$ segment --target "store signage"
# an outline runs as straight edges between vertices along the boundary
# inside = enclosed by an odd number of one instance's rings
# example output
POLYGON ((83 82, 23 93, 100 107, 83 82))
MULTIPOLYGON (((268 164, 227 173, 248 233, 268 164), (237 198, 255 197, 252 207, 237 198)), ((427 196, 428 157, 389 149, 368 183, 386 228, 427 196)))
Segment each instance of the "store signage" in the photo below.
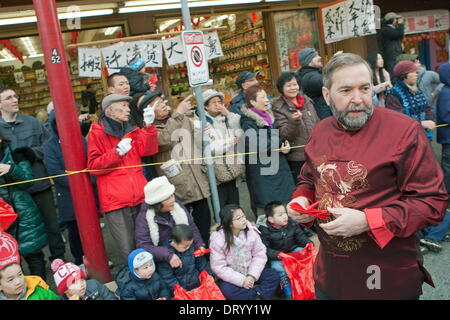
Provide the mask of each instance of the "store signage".
POLYGON ((321 23, 322 38, 327 44, 351 38, 376 34, 375 13, 372 0, 340 0, 320 7, 320 12, 319 16, 321 23))
POLYGON ((184 49, 186 53, 186 57, 188 73, 189 83, 191 87, 199 86, 205 84, 209 81, 209 73, 208 64, 204 42, 204 37, 203 32, 199 31, 182 31, 182 38, 184 49))
POLYGON ((37 69, 36 71, 35 69, 36 79, 39 82, 44 82, 46 80, 45 73, 44 69, 37 69))
POLYGON ((126 55, 127 46, 123 43, 120 43, 115 45, 109 46, 101 49, 102 54, 109 74, 119 71, 121 67, 127 66, 126 55))
POLYGON ((78 48, 78 71, 79 77, 90 77, 101 78, 101 53, 100 49, 90 48, 78 48))
POLYGON ((141 56, 145 61, 146 68, 147 67, 158 68, 162 68, 163 64, 163 55, 162 42, 160 41, 140 41, 141 56))
POLYGON ((184 53, 184 49, 181 36, 178 36, 174 37, 162 40, 164 51, 167 61, 169 65, 174 65, 186 61, 185 55, 184 53))
POLYGON ((215 32, 205 34, 205 46, 207 55, 207 59, 209 60, 223 56, 223 52, 221 46, 219 37, 217 31, 213 31, 215 32))
POLYGON ((448 10, 430 10, 426 11, 402 12, 398 14, 404 17, 405 23, 405 34, 410 34, 436 31, 447 30, 450 28, 450 19, 448 10))
POLYGON ((24 75, 23 72, 16 72, 14 73, 15 81, 17 84, 24 83, 25 81, 24 75))

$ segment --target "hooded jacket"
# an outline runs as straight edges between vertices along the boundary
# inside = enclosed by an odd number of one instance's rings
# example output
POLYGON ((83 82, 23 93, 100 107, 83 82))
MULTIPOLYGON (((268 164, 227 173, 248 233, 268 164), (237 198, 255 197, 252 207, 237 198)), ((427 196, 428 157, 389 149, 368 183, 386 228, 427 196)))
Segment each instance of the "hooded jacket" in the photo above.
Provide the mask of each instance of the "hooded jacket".
POLYGON ((141 167, 141 157, 153 155, 158 152, 157 135, 157 131, 154 125, 148 126, 144 129, 132 127, 123 131, 123 137, 118 137, 116 132, 107 119, 103 118, 97 123, 93 123, 88 142, 88 169, 92 170, 99 169, 109 169, 128 166, 137 166, 129 168, 99 171, 90 172, 97 176, 97 184, 101 210, 104 213, 123 208, 128 206, 131 207, 141 204, 144 200, 144 188, 147 183, 141 167), (122 138, 132 138, 132 148, 124 156, 120 156, 115 148, 122 138))
POLYGON ((128 265, 120 269, 116 277, 116 281, 118 288, 115 293, 123 300, 155 300, 159 298, 169 298, 170 294, 165 283, 159 274, 155 271, 150 279, 143 280, 138 278, 130 272, 128 265))
POLYGON ((120 73, 124 75, 128 80, 130 87, 130 96, 132 96, 140 92, 144 92, 150 89, 150 85, 144 81, 146 78, 144 74, 132 69, 128 67, 124 67, 120 69, 120 73))
POLYGON ((433 97, 433 93, 435 94, 439 93, 443 86, 440 80, 439 74, 436 72, 430 70, 426 70, 423 66, 419 70, 417 85, 424 95, 428 105, 431 106, 435 105, 435 100, 433 97))
POLYGON ((298 74, 300 81, 301 89, 307 96, 313 100, 314 105, 318 118, 323 119, 332 116, 332 112, 330 108, 327 104, 323 96, 322 91, 323 81, 322 70, 318 68, 309 66, 305 66, 298 70, 298 74))
MULTIPOLYGON (((283 142, 276 134, 277 131, 273 130, 278 128, 278 123, 274 122, 273 128, 270 128, 263 118, 245 106, 242 106, 241 127, 244 131, 245 145, 245 153, 257 152, 257 154, 246 155, 246 177, 248 184, 250 193, 252 194, 254 203, 257 208, 263 208, 268 203, 276 200, 285 203, 290 202, 291 196, 295 188, 295 184, 285 155, 278 151, 271 151, 279 148, 283 142), (276 164, 278 164, 278 170, 276 170, 276 164)), ((274 119, 272 112, 268 111, 269 115, 274 119)))
POLYGON ((170 245, 170 240, 166 240, 163 244, 168 250, 176 254, 182 262, 182 267, 176 268, 172 268, 168 262, 160 262, 158 265, 158 272, 164 280, 172 294, 176 283, 177 284, 189 291, 199 286, 200 284, 198 277, 201 271, 205 270, 207 272, 212 276, 212 272, 207 263, 205 256, 194 257, 195 246, 191 245, 185 252, 180 252, 170 245))
MULTIPOLYGON (((18 215, 18 219, 14 222, 7 232, 14 236, 19 244, 19 252, 23 255, 34 253, 48 244, 47 231, 38 208, 32 197, 26 190, 28 183, 5 187, 0 188, 0 197, 10 204, 18 215)), ((3 151, 3 157, 1 160, 1 164, 9 164, 12 166, 9 172, 0 177, 0 184, 4 184, 34 179, 29 161, 25 160, 19 162, 15 162, 13 156, 11 147, 7 146, 3 151)))
POLYGON ((305 234, 298 224, 290 218, 288 218, 288 223, 285 227, 277 228, 273 227, 266 218, 259 226, 262 241, 267 249, 267 255, 269 260, 280 260, 278 256, 279 252, 291 252, 298 247, 305 247, 307 243, 312 242, 305 234))
MULTIPOLYGON (((441 91, 437 100, 436 111, 437 109, 437 124, 450 124, 450 63, 446 63, 441 66, 439 70, 439 74, 440 80, 444 85, 441 91)), ((437 139, 438 143, 443 144, 450 144, 450 126, 446 126, 437 128, 437 139)))

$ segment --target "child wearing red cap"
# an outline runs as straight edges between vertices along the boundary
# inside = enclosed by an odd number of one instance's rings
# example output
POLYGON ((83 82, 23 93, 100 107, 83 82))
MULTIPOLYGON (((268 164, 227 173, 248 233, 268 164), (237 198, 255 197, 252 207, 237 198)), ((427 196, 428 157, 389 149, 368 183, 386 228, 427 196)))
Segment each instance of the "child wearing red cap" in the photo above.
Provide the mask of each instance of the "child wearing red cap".
POLYGON ((24 276, 20 263, 20 256, 18 250, 18 244, 16 240, 7 233, 0 231, 0 300, 59 300, 59 298, 49 287, 41 277, 37 276, 24 276))
POLYGON ((60 259, 55 259, 50 266, 55 273, 54 276, 55 285, 56 283, 58 293, 65 299, 74 300, 117 300, 117 297, 104 285, 94 279, 86 280, 86 275, 82 269, 73 263, 66 263, 60 259))

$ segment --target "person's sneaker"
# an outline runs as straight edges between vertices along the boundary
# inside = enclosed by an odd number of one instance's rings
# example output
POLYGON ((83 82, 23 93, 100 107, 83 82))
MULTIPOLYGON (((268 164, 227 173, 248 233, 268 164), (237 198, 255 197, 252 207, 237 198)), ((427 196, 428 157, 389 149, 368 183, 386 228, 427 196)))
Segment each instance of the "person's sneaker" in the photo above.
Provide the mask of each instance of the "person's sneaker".
POLYGON ((429 250, 433 252, 439 252, 442 250, 442 246, 437 242, 433 240, 429 239, 420 239, 420 243, 421 245, 426 247, 429 250))
POLYGON ((109 268, 113 268, 114 266, 113 262, 109 260, 108 259, 108 264, 109 268))
POLYGON ((101 222, 100 225, 100 226, 102 230, 105 226, 105 223, 101 222))
POLYGON ((450 233, 447 233, 445 236, 443 241, 450 242, 450 233))
POLYGON ((425 247, 424 246, 420 246, 420 251, 422 255, 426 255, 424 254, 428 253, 429 250, 425 247))

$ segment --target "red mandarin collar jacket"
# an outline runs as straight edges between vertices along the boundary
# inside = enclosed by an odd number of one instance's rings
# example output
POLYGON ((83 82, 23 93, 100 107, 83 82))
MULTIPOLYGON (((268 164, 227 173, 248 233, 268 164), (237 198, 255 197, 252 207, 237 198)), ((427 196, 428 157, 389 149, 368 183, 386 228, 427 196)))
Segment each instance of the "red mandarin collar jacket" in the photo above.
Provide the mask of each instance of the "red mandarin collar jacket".
MULTIPOLYGON (((421 295, 423 281, 433 284, 431 278, 423 266, 416 232, 430 225, 437 225, 443 218, 448 202, 447 192, 443 180, 443 174, 420 124, 403 114, 382 108, 375 107, 373 115, 361 130, 354 132, 345 130, 334 117, 327 118, 316 125, 305 148, 306 162, 301 171, 299 184, 292 197, 305 196, 312 202, 319 201, 319 209, 330 207, 346 207, 364 211, 371 231, 349 238, 329 236, 317 226, 321 246, 314 268, 314 276, 317 287, 334 299, 407 299, 421 295), (373 270, 379 270, 379 289, 370 285, 373 270)), ((328 221, 315 221, 322 224, 328 221)))

